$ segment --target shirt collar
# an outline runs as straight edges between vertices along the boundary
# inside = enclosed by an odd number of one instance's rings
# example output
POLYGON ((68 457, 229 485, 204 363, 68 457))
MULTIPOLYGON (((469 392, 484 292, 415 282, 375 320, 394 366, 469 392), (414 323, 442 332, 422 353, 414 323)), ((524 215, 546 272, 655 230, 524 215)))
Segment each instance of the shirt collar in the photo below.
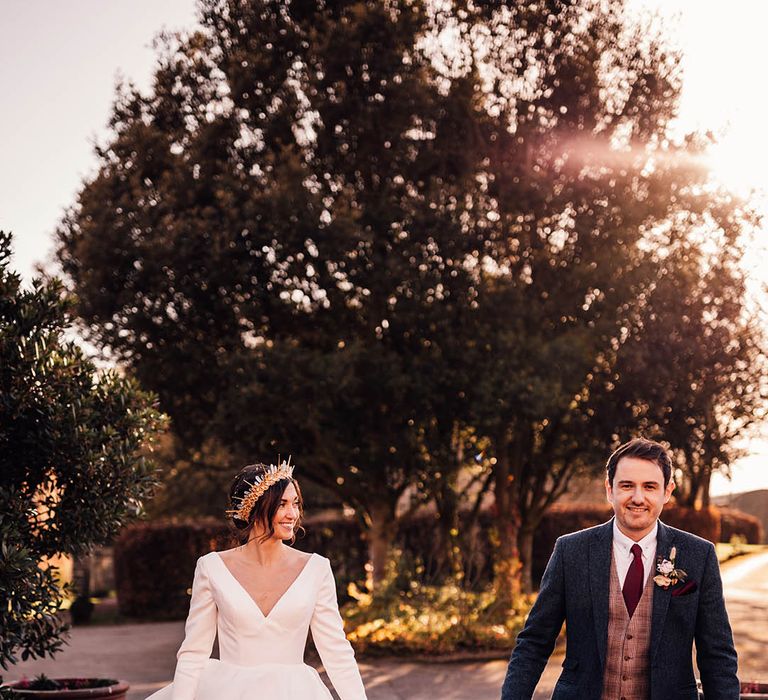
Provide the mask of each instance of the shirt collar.
MULTIPOLYGON (((652 530, 637 543, 641 547, 644 559, 653 556, 656 548, 658 528, 658 519, 652 530)), ((613 523, 613 541, 621 550, 629 554, 635 542, 619 530, 615 517, 613 523)))

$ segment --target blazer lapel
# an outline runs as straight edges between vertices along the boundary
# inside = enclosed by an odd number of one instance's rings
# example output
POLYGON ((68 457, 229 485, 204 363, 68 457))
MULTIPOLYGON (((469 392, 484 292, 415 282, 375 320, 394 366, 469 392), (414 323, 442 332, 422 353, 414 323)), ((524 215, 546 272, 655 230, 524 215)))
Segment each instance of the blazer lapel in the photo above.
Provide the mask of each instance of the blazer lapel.
POLYGON ((588 563, 590 590, 597 643, 601 666, 605 669, 605 662, 607 643, 607 633, 609 610, 609 596, 610 572, 613 536, 613 518, 610 521, 596 529, 593 537, 590 542, 588 563))
MULTIPOLYGON (((651 661, 659 649, 659 644, 671 596, 671 591, 655 584, 652 576, 647 585, 654 585, 652 612, 650 649, 651 661)), ((651 563, 654 568, 653 575, 655 575, 656 562, 661 558, 667 558, 671 549, 675 545, 674 536, 670 529, 659 520, 658 525, 656 555, 656 561, 651 563)))

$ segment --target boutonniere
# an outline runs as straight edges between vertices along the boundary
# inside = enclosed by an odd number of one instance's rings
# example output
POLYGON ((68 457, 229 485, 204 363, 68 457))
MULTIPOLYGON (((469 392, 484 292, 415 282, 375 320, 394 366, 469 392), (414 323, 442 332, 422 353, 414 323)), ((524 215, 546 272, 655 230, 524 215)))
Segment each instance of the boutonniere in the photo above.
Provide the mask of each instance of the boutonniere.
POLYGON ((687 577, 687 573, 683 570, 675 567, 676 547, 672 546, 668 558, 657 557, 657 570, 659 573, 653 579, 656 584, 665 589, 669 588, 685 581, 687 577))

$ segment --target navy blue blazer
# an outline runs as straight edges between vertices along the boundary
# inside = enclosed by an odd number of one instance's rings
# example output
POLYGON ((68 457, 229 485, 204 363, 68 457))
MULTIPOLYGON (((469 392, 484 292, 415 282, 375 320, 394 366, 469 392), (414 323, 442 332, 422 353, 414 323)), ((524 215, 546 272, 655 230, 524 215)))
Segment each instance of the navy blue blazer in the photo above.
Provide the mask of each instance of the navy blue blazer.
MULTIPOLYGON (((502 700, 530 700, 565 620, 567 641, 563 670, 551 700, 597 700, 601 699, 607 640, 610 571, 613 541, 613 524, 613 520, 604 524, 558 538, 542 580, 539 594, 513 650, 501 694, 502 700)), ((691 648, 696 642, 696 658, 705 697, 709 700, 738 700, 737 657, 722 594, 722 584, 714 546, 702 538, 658 522, 657 556, 668 558, 671 548, 676 547, 675 567, 683 569, 697 586, 694 592, 673 596, 674 587, 666 589, 654 585, 650 646, 651 700, 698 700, 691 648)))

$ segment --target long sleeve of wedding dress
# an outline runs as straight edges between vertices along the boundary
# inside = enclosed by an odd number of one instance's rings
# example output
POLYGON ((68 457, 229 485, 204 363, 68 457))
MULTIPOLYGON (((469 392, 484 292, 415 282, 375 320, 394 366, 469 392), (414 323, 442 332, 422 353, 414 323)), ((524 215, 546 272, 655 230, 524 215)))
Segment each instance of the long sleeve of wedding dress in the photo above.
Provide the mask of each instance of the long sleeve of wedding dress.
POLYGON ((362 680, 354 656, 354 652, 344 633, 343 621, 339 612, 334 578, 329 560, 322 557, 323 566, 315 606, 310 625, 313 640, 321 658, 324 667, 333 685, 341 700, 367 700, 362 680))
POLYGON ((201 557, 197 562, 193 582, 189 613, 185 625, 185 638, 177 653, 177 663, 172 686, 172 700, 194 700, 200 675, 210 656, 217 629, 217 607, 213 596, 211 584, 206 567, 205 557, 201 557))

